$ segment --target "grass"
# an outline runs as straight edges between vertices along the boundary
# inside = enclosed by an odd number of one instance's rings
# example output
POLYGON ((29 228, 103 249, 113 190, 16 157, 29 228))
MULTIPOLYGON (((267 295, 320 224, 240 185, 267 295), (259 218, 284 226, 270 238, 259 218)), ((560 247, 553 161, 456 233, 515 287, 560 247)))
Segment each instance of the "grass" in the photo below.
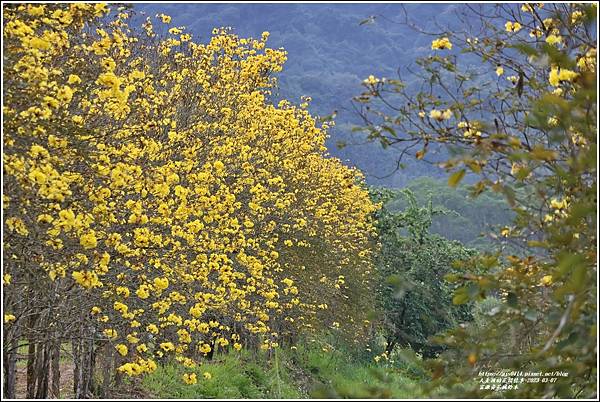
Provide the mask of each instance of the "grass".
POLYGON ((307 346, 298 345, 295 349, 281 348, 275 353, 241 351, 216 356, 215 360, 204 363, 192 369, 173 363, 163 364, 153 373, 142 378, 140 386, 155 398, 171 398, 208 399, 214 398, 277 399, 322 398, 415 398, 418 381, 412 378, 402 369, 377 366, 369 360, 357 358, 343 349, 323 348, 314 344, 307 346), (182 374, 195 372, 198 380, 197 384, 187 385, 182 382, 182 374), (212 379, 206 379, 202 376, 205 371, 212 375, 212 379))
POLYGON ((189 369, 176 364, 170 363, 161 366, 152 374, 144 377, 142 381, 142 387, 149 392, 157 397, 164 398, 241 398, 249 399, 258 398, 299 398, 304 397, 287 374, 281 370, 277 374, 277 367, 265 360, 261 361, 259 357, 247 352, 240 352, 217 356, 215 361, 205 363, 193 369, 189 369), (195 372, 198 379, 197 384, 187 385, 182 382, 182 374, 195 372), (211 373, 211 379, 206 379, 202 376, 204 372, 211 373))

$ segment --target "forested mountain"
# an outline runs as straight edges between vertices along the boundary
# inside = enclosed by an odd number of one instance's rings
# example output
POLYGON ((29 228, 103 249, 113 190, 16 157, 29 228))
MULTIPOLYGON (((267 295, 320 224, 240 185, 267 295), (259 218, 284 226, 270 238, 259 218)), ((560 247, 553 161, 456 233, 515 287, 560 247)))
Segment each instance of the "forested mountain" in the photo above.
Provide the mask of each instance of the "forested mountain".
POLYGON ((270 31, 268 45, 275 48, 283 47, 288 53, 288 59, 280 76, 280 97, 300 102, 300 96, 309 96, 313 99, 310 108, 313 114, 328 115, 337 110, 336 125, 328 142, 330 152, 348 164, 360 167, 367 176, 368 183, 398 187, 404 186, 411 178, 422 176, 443 176, 444 172, 430 164, 409 159, 403 160, 407 167, 390 176, 396 165, 397 153, 384 151, 378 144, 363 144, 359 136, 351 133, 352 126, 361 123, 359 115, 352 108, 351 99, 363 90, 362 81, 370 75, 393 78, 397 77, 397 68, 405 68, 418 57, 430 52, 431 36, 419 35, 402 23, 405 19, 405 8, 411 20, 418 21, 423 31, 440 32, 440 27, 458 23, 454 13, 461 11, 459 5, 407 4, 396 4, 136 4, 134 9, 150 16, 163 12, 172 16, 174 24, 184 26, 200 42, 207 42, 214 27, 228 26, 241 36, 260 37, 263 31, 270 31), (341 149, 335 146, 342 140, 349 145, 341 149))

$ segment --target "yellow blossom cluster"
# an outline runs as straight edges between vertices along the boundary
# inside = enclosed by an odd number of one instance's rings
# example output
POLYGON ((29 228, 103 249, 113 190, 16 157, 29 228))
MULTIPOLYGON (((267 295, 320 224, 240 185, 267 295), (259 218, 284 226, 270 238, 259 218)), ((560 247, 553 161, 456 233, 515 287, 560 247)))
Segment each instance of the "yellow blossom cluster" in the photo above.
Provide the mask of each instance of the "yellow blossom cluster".
POLYGON ((432 109, 429 114, 429 117, 436 120, 441 121, 450 119, 453 115, 452 111, 449 109, 443 110, 432 109))
POLYGON ((433 50, 437 50, 452 49, 452 44, 449 39, 448 37, 441 37, 443 38, 436 39, 432 41, 431 48, 433 50))
POLYGON ((522 25, 518 22, 507 21, 505 25, 505 28, 507 32, 515 33, 519 31, 522 27, 522 25))

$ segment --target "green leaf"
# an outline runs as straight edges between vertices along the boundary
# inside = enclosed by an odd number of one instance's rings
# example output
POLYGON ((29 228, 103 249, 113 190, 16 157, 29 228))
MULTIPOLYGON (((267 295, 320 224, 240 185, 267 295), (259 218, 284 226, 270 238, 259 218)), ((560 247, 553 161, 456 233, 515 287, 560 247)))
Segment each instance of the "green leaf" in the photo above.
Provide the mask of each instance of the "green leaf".
POLYGON ((464 304, 469 301, 469 291, 467 287, 463 287, 456 290, 454 296, 452 300, 453 304, 458 305, 464 304))
POLYGON ((522 43, 520 43, 510 46, 518 50, 522 53, 528 56, 537 55, 538 51, 533 47, 529 45, 522 43))
POLYGON ((451 187, 456 187, 464 177, 465 175, 465 170, 461 169, 450 176, 448 180, 448 185, 451 187))
POLYGON ((557 268, 557 277, 559 278, 570 272, 574 269, 578 267, 583 266, 585 261, 584 256, 580 254, 566 254, 560 258, 557 268))

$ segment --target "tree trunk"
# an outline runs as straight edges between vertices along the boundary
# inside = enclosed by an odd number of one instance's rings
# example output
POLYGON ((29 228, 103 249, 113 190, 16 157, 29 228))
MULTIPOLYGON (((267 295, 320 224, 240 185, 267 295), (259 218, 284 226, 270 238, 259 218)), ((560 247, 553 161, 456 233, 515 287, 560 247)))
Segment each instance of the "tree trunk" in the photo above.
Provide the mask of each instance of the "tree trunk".
POLYGON ((4 353, 3 359, 4 371, 4 375, 3 394, 4 398, 9 399, 15 399, 16 397, 15 389, 16 385, 16 366, 18 346, 18 337, 15 336, 11 342, 9 346, 9 351, 4 353))
POLYGON ((52 346, 51 359, 51 370, 52 376, 51 393, 51 397, 56 399, 60 398, 60 350, 61 344, 59 339, 57 339, 52 346))
POLYGON ((74 374, 74 390, 75 398, 80 399, 87 399, 92 395, 92 391, 94 387, 93 381, 93 377, 95 362, 95 355, 93 334, 86 327, 82 327, 79 334, 79 339, 73 340, 74 374))
POLYGON ((36 363, 36 347, 35 340, 31 335, 28 340, 29 342, 28 348, 27 363, 27 376, 26 399, 35 399, 35 387, 36 375, 35 371, 36 363))
POLYGON ((76 398, 80 394, 79 389, 80 383, 79 378, 80 380, 80 354, 79 339, 73 339, 72 342, 73 369, 73 392, 76 398))
POLYGON ((46 399, 48 396, 48 386, 50 362, 50 348, 47 343, 43 346, 39 344, 38 351, 38 355, 36 359, 36 366, 35 373, 37 380, 37 386, 35 398, 38 399, 46 399))

